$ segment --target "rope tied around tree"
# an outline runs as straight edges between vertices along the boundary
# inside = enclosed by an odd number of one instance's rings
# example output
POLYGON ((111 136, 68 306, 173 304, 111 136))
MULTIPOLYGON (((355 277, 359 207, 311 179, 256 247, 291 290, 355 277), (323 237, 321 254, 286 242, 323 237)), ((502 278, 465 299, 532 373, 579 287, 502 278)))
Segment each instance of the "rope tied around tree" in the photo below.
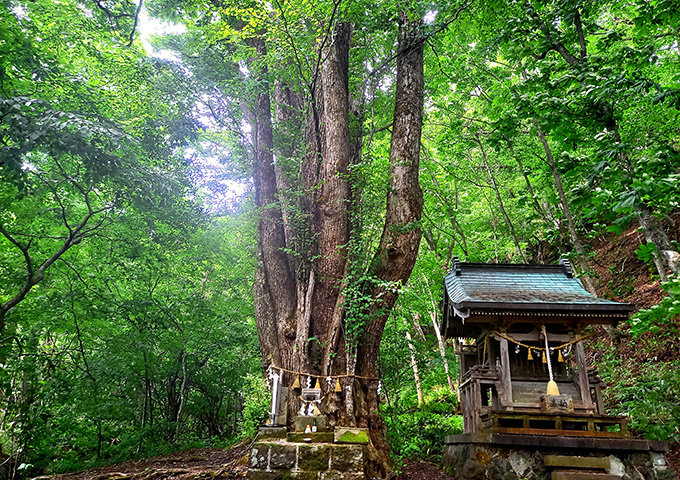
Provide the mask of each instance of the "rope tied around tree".
POLYGON ((302 372, 288 369, 271 364, 269 368, 278 370, 297 375, 300 375, 318 379, 325 378, 337 379, 350 377, 362 379, 367 380, 374 380, 378 381, 382 380, 378 377, 363 376, 355 374, 347 374, 327 375, 323 375, 311 374, 306 372, 302 372))

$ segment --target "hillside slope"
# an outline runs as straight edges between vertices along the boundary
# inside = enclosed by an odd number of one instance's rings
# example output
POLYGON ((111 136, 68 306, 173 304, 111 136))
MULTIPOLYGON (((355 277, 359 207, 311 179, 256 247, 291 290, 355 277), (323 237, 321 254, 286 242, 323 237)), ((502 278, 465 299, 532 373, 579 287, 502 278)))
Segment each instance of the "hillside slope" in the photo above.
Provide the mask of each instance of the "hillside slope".
MULTIPOLYGON (((680 473, 680 316, 676 316, 658 326, 658 331, 633 335, 629 323, 622 323, 609 334, 602 330, 595 340, 590 342, 589 351, 591 366, 596 367, 608 386, 604 393, 609 413, 628 415, 632 417, 631 428, 636 435, 667 441, 671 444, 670 460, 676 472, 680 473)), ((593 240, 592 245, 597 254, 590 264, 597 274, 596 285, 600 296, 614 300, 634 303, 639 310, 649 308, 659 303, 666 296, 653 264, 646 264, 637 257, 636 250, 644 241, 644 234, 638 230, 638 225, 633 225, 621 235, 603 235, 593 240)), ((676 213, 673 217, 666 220, 674 240, 680 242, 680 214, 676 213)))

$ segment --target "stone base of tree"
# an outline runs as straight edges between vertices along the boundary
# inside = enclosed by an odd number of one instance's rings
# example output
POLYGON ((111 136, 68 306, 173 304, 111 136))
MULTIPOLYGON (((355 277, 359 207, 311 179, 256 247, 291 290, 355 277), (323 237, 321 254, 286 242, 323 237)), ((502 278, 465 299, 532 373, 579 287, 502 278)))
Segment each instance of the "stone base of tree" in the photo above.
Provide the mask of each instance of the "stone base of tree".
MULTIPOLYGON (((367 478, 365 473, 367 456, 366 446, 363 442, 347 443, 347 435, 343 435, 343 443, 335 443, 333 431, 312 433, 294 432, 285 433, 285 426, 275 430, 271 427, 262 427, 252 448, 250 465, 246 478, 250 480, 282 480, 289 479, 312 480, 363 480, 367 478)), ((354 430, 353 434, 359 439, 363 440, 363 429, 344 429, 343 432, 354 430)))
POLYGON ((442 463, 445 472, 459 480, 518 480, 526 478, 545 480, 574 480, 589 479, 612 480, 630 480, 643 478, 647 480, 678 480, 664 456, 669 446, 664 442, 617 438, 560 437, 556 436, 497 434, 461 434, 447 437, 442 463))

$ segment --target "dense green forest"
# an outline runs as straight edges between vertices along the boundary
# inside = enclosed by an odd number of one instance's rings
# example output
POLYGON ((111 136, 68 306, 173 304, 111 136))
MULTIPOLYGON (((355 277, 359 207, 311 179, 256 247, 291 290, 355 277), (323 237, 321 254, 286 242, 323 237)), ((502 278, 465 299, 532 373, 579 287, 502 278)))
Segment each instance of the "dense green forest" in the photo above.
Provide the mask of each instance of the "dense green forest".
POLYGON ((454 255, 471 262, 552 263, 568 255, 589 291, 608 298, 635 302, 642 310, 627 324, 597 334, 588 348, 609 388, 605 394, 612 413, 632 415, 636 435, 680 443, 680 252, 680 12, 673 0, 597 0, 420 2, 168 0, 126 1, 104 0, 2 0, 0 11, 0 436, 3 475, 26 476, 68 471, 196 446, 227 446, 254 433, 268 402, 261 352, 272 350, 262 335, 262 265, 285 254, 294 285, 313 284, 316 266, 334 255, 347 259, 337 280, 316 279, 316 292, 344 306, 337 352, 308 334, 311 353, 348 363, 367 354, 364 332, 380 317, 382 339, 375 366, 381 379, 377 395, 394 459, 440 456, 444 435, 461 430, 455 391, 457 365, 452 346, 443 343, 438 330, 443 279, 454 255), (393 181, 402 164, 389 157, 406 126, 394 110, 401 79, 414 71, 402 58, 419 49, 422 55, 422 134, 415 146, 419 200, 422 214, 407 223, 391 223, 386 201, 398 190, 393 181), (340 146, 346 198, 325 204, 332 179, 310 182, 307 166, 332 154, 334 85, 343 82, 349 135, 340 146), (391 231, 394 238, 417 231, 411 279, 392 276, 381 252, 391 231), (269 226, 285 224, 286 247, 262 248, 269 226), (324 249, 322 232, 332 231, 336 217, 347 226, 346 238, 324 249), (264 167, 270 168, 278 190, 267 197, 264 167), (336 59, 349 74, 331 82, 336 59), (270 126, 270 147, 264 146, 263 111, 270 126), (389 308, 375 307, 380 296, 391 297, 389 308), (324 204, 320 217, 309 205, 324 204))

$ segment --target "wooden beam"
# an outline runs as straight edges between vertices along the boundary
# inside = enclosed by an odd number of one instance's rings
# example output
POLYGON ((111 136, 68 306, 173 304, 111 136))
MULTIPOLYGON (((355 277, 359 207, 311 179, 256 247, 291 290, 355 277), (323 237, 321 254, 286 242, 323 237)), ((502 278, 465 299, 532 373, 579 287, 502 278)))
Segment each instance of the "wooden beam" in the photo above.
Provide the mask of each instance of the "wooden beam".
POLYGON ((499 398, 503 406, 512 408, 513 403, 512 388, 508 343, 507 339, 500 337, 500 350, 501 372, 500 384, 498 389, 499 398))
POLYGON ((580 341, 575 344, 575 353, 578 371, 578 382, 583 405, 588 408, 593 408, 592 400, 589 386, 589 382, 587 368, 583 343, 580 341))
POLYGON ((600 385, 594 385, 594 386, 596 398, 596 406, 598 414, 603 415, 605 415, 604 403, 603 401, 601 389, 600 385))
MULTIPOLYGON (((506 333, 507 336, 521 342, 532 341, 539 342, 539 332, 535 332, 533 333, 524 334, 518 333, 506 333)), ((568 343, 574 339, 574 335, 560 334, 555 334, 549 333, 548 337, 551 344, 551 347, 554 342, 568 343)))

